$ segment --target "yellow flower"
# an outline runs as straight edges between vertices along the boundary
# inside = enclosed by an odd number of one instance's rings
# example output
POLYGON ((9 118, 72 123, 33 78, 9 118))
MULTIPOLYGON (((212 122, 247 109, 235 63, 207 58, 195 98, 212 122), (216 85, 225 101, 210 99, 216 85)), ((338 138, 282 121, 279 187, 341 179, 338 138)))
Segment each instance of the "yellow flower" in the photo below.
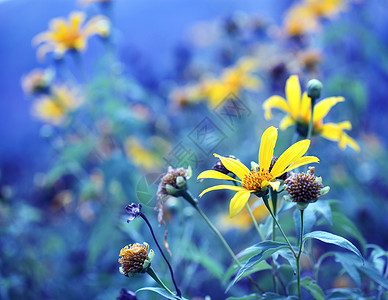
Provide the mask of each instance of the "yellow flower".
POLYGON ((49 25, 49 31, 41 33, 34 37, 32 43, 35 45, 40 45, 37 54, 38 58, 42 59, 49 52, 54 52, 57 57, 62 57, 66 51, 71 50, 80 51, 84 51, 87 45, 87 41, 90 36, 97 34, 105 37, 109 35, 110 27, 108 19, 104 16, 100 15, 92 18, 83 26, 82 26, 87 16, 82 12, 74 12, 69 15, 69 20, 65 20, 64 18, 56 18, 51 21, 49 25))
POLYGON ((234 173, 240 180, 235 179, 218 171, 210 170, 202 172, 198 177, 198 179, 208 178, 232 180, 240 183, 242 187, 231 185, 218 185, 204 190, 200 195, 201 198, 206 192, 222 189, 228 189, 237 192, 231 200, 229 212, 231 217, 239 213, 247 202, 252 193, 264 192, 270 185, 274 190, 278 190, 280 182, 275 180, 284 173, 303 165, 319 161, 318 157, 310 156, 302 157, 308 149, 310 144, 310 140, 303 140, 296 143, 289 147, 278 159, 270 171, 270 165, 272 160, 278 133, 277 128, 273 127, 269 127, 263 134, 261 140, 258 159, 259 167, 251 171, 242 163, 235 159, 221 156, 214 154, 230 172, 234 173))
MULTIPOLYGON (((285 91, 287 100, 279 96, 273 96, 269 98, 262 104, 265 111, 265 118, 268 120, 272 118, 271 109, 276 108, 288 113, 280 122, 280 129, 283 130, 296 123, 298 131, 302 136, 306 136, 311 117, 311 100, 305 91, 302 95, 298 76, 292 75, 287 81, 285 91)), ((337 124, 333 123, 323 123, 323 119, 334 105, 345 100, 343 97, 330 97, 322 100, 314 106, 313 125, 313 134, 321 136, 332 141, 338 141, 340 149, 345 149, 347 145, 359 152, 359 146, 353 139, 344 132, 344 130, 350 130, 352 127, 350 121, 345 121, 337 124)))
POLYGON ((132 161, 135 165, 149 171, 154 170, 160 167, 161 162, 158 156, 150 150, 146 148, 142 145, 138 139, 131 137, 126 140, 124 145, 127 155, 132 161))
POLYGON ((285 18, 284 23, 284 29, 286 33, 290 36, 300 36, 307 33, 315 32, 319 27, 319 21, 316 15, 312 10, 305 6, 306 5, 300 4, 302 5, 297 5, 291 8, 288 12, 285 18))
POLYGON ((346 8, 347 2, 346 0, 307 0, 306 7, 310 10, 316 15, 318 16, 325 17, 335 16, 346 8))
POLYGON ((32 109, 32 114, 36 117, 53 125, 60 125, 68 114, 69 112, 73 111, 81 105, 83 100, 79 96, 77 91, 73 89, 73 90, 64 85, 59 86, 53 86, 51 94, 43 96, 34 103, 32 109))

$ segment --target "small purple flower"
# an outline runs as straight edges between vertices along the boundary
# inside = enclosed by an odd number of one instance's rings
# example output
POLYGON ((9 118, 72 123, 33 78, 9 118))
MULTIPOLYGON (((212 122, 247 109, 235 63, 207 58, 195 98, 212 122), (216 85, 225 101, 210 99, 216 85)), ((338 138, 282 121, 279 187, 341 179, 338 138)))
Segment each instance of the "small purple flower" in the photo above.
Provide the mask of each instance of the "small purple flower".
POLYGON ((130 291, 123 288, 122 287, 119 297, 116 299, 119 300, 138 300, 138 299, 134 293, 130 291))
POLYGON ((127 218, 127 223, 131 222, 131 221, 140 216, 141 212, 141 207, 142 207, 140 203, 137 205, 134 203, 131 204, 126 206, 126 211, 129 215, 128 220, 127 218))

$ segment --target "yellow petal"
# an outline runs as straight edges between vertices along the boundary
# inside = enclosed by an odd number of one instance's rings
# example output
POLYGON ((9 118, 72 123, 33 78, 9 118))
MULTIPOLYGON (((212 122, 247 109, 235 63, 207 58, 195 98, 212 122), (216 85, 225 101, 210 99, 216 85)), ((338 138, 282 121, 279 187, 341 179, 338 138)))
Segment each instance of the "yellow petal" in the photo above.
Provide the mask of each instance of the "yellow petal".
POLYGON ((297 75, 293 75, 287 80, 286 85, 286 96, 289 104, 290 112, 290 113, 294 119, 297 119, 299 112, 300 105, 301 99, 301 89, 298 76, 297 75))
POLYGON ((308 97, 306 92, 304 92, 302 96, 300 111, 300 115, 301 117, 304 121, 309 122, 311 117, 311 98, 308 97))
POLYGON ((234 191, 250 191, 242 187, 237 186, 223 185, 217 185, 219 186, 215 186, 205 189, 199 196, 201 197, 206 193, 210 191, 224 189, 226 189, 234 191))
POLYGON ((217 171, 213 170, 207 170, 198 175, 197 179, 205 179, 207 178, 216 179, 233 180, 233 181, 242 182, 240 181, 235 179, 227 175, 217 171))
POLYGON ((331 123, 326 123, 321 126, 321 130, 320 135, 325 138, 332 141, 339 141, 341 134, 342 130, 337 124, 331 123))
POLYGON ((319 158, 312 156, 305 156, 303 157, 302 157, 297 160, 287 168, 279 175, 277 177, 282 175, 283 173, 287 172, 304 165, 312 163, 317 163, 319 162, 319 158))
POLYGON ((359 146, 354 139, 349 136, 344 132, 343 131, 339 141, 339 146, 341 149, 345 149, 347 147, 345 146, 350 146, 352 148, 356 151, 358 152, 360 151, 360 147, 359 146))
POLYGON ((229 209, 230 216, 231 218, 238 214, 243 208, 246 204, 249 198, 251 193, 245 190, 246 191, 241 191, 237 192, 230 202, 230 211, 229 209))
POLYGON ((265 181, 262 182, 262 187, 264 183, 264 186, 268 186, 269 184, 275 191, 279 191, 278 190, 280 186, 280 181, 271 182, 265 181))
POLYGON ((277 140, 278 132, 277 128, 276 128, 272 126, 265 130, 265 131, 262 136, 260 145, 258 161, 259 165, 259 167, 265 169, 263 170, 268 170, 273 157, 274 148, 277 140))
POLYGON ((290 126, 294 124, 295 122, 293 118, 290 116, 288 115, 284 117, 281 121, 279 126, 281 130, 285 130, 286 129, 290 126))
POLYGON ((285 99, 279 96, 273 96, 269 98, 263 103, 263 108, 265 111, 265 119, 267 120, 271 119, 272 115, 271 114, 271 110, 272 108, 276 108, 288 113, 290 112, 288 105, 285 99))
POLYGON ((314 123, 318 121, 323 119, 334 105, 338 104, 337 103, 345 101, 346 100, 342 97, 330 97, 324 99, 315 105, 314 110, 314 115, 313 119, 314 123))
POLYGON ((241 179, 241 180, 245 178, 246 175, 250 174, 250 172, 248 168, 243 164, 239 161, 235 159, 231 158, 224 157, 217 154, 214 154, 214 156, 220 159, 222 163, 225 167, 227 169, 231 172, 233 173, 241 179))
POLYGON ((274 177, 278 177, 287 167, 305 154, 308 149, 310 144, 310 140, 305 139, 296 143, 291 146, 279 157, 271 171, 271 173, 274 177))

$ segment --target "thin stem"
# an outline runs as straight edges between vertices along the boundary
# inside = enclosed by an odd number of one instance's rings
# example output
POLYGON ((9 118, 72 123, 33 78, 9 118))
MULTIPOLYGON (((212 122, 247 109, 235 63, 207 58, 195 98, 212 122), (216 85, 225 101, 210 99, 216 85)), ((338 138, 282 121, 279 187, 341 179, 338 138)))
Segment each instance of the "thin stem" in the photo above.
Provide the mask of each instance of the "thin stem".
POLYGON ((323 260, 328 257, 334 254, 331 252, 327 252, 329 253, 326 253, 321 256, 320 257, 317 262, 314 266, 315 272, 315 281, 318 285, 319 268, 323 260))
POLYGON ((163 288, 170 294, 174 296, 176 295, 169 289, 168 288, 157 275, 153 269, 151 268, 153 267, 149 267, 146 272, 163 288))
POLYGON ((258 232, 259 235, 261 240, 262 240, 263 242, 264 238, 262 235, 257 222, 254 216, 250 207, 249 206, 248 202, 247 201, 246 207, 250 216, 255 227, 257 232, 258 232))
MULTIPOLYGON (((233 259, 240 268, 242 267, 241 263, 235 255, 230 247, 226 241, 218 230, 207 217, 198 205, 198 201, 194 198, 192 196, 188 191, 183 191, 182 195, 198 212, 205 221, 221 241, 224 246, 232 257, 233 259)), ((252 276, 247 276, 247 277, 251 282, 260 292, 264 292, 264 290, 250 277, 252 276)))
POLYGON ((299 243, 299 249, 298 254, 296 259, 297 271, 297 279, 298 295, 299 299, 301 299, 301 295, 300 280, 300 258, 302 253, 303 237, 304 223, 303 216, 304 210, 300 210, 301 226, 300 236, 299 243))
MULTIPOLYGON (((311 140, 311 138, 313 131, 314 124, 313 119, 315 103, 317 99, 315 98, 311 98, 311 115, 308 130, 307 134, 306 139, 311 140)), ((308 167, 306 164, 305 170, 307 173, 308 167)), ((308 149, 305 154, 307 157, 308 153, 308 149)))
MULTIPOLYGON (((249 206, 248 201, 246 204, 246 207, 251 218, 256 230, 257 231, 259 235, 261 240, 262 240, 263 242, 264 238, 262 235, 257 222, 254 216, 250 207, 249 206)), ((234 181, 232 181, 235 186, 237 186, 237 183, 234 181)))
POLYGON ((297 257, 297 255, 288 239, 283 230, 281 226, 277 220, 270 207, 268 203, 268 196, 266 195, 263 196, 263 201, 266 206, 279 229, 289 247, 292 253, 295 258, 297 257))
MULTIPOLYGON (((277 213, 277 192, 271 189, 271 193, 272 207, 275 218, 272 219, 272 241, 274 241, 276 240, 275 223, 276 225, 275 221, 277 213)), ((277 284, 276 277, 277 269, 274 261, 272 257, 271 258, 271 263, 273 271, 273 284, 275 293, 277 293, 277 284)))
POLYGON ((169 268, 173 283, 175 287, 176 291, 178 297, 181 297, 181 292, 176 283, 175 280, 172 268, 168 260, 164 254, 157 240, 151 225, 148 220, 143 213, 140 213, 140 215, 144 220, 147 224, 151 232, 153 238, 157 246, 161 253, 169 268))

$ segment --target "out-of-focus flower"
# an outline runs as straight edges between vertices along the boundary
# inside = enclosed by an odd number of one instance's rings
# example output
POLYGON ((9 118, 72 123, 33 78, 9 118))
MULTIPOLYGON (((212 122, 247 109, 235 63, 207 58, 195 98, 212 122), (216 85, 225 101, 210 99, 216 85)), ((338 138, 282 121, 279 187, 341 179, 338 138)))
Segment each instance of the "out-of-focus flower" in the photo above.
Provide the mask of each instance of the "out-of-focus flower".
POLYGON ((315 72, 317 71, 317 67, 320 63, 322 60, 322 53, 316 50, 305 50, 307 51, 300 52, 299 56, 298 54, 298 59, 302 67, 306 69, 307 71, 311 72, 315 72))
POLYGON ((325 17, 333 17, 337 15, 339 13, 345 10, 348 3, 348 0, 306 0, 306 7, 313 12, 316 16, 325 17))
POLYGON ((152 151, 148 149, 141 144, 139 140, 133 137, 131 137, 125 140, 124 145, 128 158, 137 166, 146 170, 154 170, 160 167, 161 161, 159 157, 152 151))
POLYGON ((62 57, 67 50, 84 51, 86 48, 89 37, 96 34, 106 38, 110 32, 110 22, 105 16, 99 15, 92 18, 84 26, 83 23, 87 16, 82 12, 72 12, 70 15, 68 20, 61 18, 52 19, 49 25, 49 31, 41 33, 34 37, 33 42, 32 40, 33 45, 40 45, 38 49, 37 55, 39 59, 43 59, 48 52, 54 52, 58 58, 62 57))
POLYGON ((245 57, 238 61, 235 65, 225 69, 222 73, 219 78, 212 77, 204 78, 197 84, 189 86, 185 88, 179 88, 173 91, 170 96, 173 102, 181 106, 191 103, 196 103, 206 99, 211 107, 215 107, 219 105, 231 94, 237 96, 244 90, 248 90, 257 91, 261 85, 260 79, 252 73, 258 68, 258 62, 255 58, 245 57))
POLYGON ((38 118, 53 125, 61 125, 64 120, 68 114, 78 108, 82 104, 83 100, 79 95, 77 89, 71 89, 65 85, 56 85, 52 87, 51 95, 45 95, 38 99, 33 103, 32 112, 33 115, 38 118))
POLYGON ((154 253, 152 249, 148 252, 149 246, 145 241, 143 244, 136 243, 132 245, 128 245, 121 249, 119 256, 122 257, 117 260, 121 263, 121 267, 119 269, 121 273, 128 277, 131 277, 138 273, 144 273, 149 266, 154 256, 154 253))
POLYGON ((278 132, 276 127, 269 127, 262 135, 259 152, 258 165, 250 171, 246 166, 237 160, 213 154, 221 160, 223 165, 230 171, 236 175, 240 180, 235 179, 222 173, 212 170, 202 172, 197 179, 208 178, 238 181, 242 186, 226 185, 222 185, 214 186, 203 191, 200 196, 210 191, 222 189, 228 189, 237 192, 230 202, 230 217, 234 216, 240 212, 247 202, 252 192, 260 197, 265 193, 270 185, 274 190, 278 190, 281 182, 276 180, 281 175, 300 166, 319 161, 318 157, 310 156, 303 157, 310 145, 310 140, 302 140, 290 146, 278 159, 270 172, 269 169, 273 156, 274 148, 276 143, 278 132))
MULTIPOLYGON (((296 123, 298 133, 302 136, 306 136, 311 117, 311 100, 305 91, 302 96, 298 76, 293 75, 287 80, 285 92, 287 100, 279 96, 273 96, 269 98, 262 104, 265 111, 265 118, 268 120, 272 118, 271 109, 274 108, 280 109, 288 114, 280 121, 280 129, 283 130, 296 123)), ((314 106, 313 127, 313 135, 320 135, 327 139, 338 142, 341 149, 344 149, 349 146, 359 152, 359 146, 355 141, 343 131, 352 129, 351 122, 346 121, 335 124, 336 123, 323 123, 323 119, 334 105, 345 100, 343 97, 330 97, 322 100, 314 106)))
POLYGON ((131 291, 127 290, 123 288, 122 288, 120 292, 120 295, 115 299, 120 300, 138 300, 138 297, 137 299, 136 294, 131 291))
MULTIPOLYGON (((244 210, 233 218, 229 218, 229 214, 222 214, 220 217, 219 224, 223 231, 227 231, 233 229, 237 229, 243 231, 249 230, 253 224, 252 218, 250 216, 248 210, 244 210)), ((254 209, 252 207, 252 213, 255 219, 259 222, 265 219, 269 214, 268 210, 263 202, 262 204, 254 209)))
POLYGON ((53 80, 54 76, 54 74, 53 70, 49 69, 34 69, 28 74, 22 77, 22 86, 24 93, 28 95, 32 95, 42 93, 48 93, 50 90, 50 86, 53 80))
POLYGON ((284 196, 284 200, 298 203, 298 209, 305 209, 309 203, 313 203, 317 201, 319 197, 320 197, 328 193, 330 188, 322 186, 322 181, 321 177, 315 177, 314 175, 315 167, 310 167, 308 172, 299 174, 293 173, 285 180, 285 189, 289 195, 284 196))
POLYGON ((314 12, 307 7, 299 4, 292 7, 287 13, 284 22, 284 30, 286 34, 290 36, 295 37, 301 36, 307 33, 315 32, 319 27, 319 22, 317 17, 314 12))
POLYGON ((333 17, 345 9, 348 1, 346 0, 305 0, 292 6, 286 15, 284 23, 284 31, 290 36, 296 37, 301 36, 308 33, 315 32, 319 28, 320 24, 321 18, 326 17, 333 17))

